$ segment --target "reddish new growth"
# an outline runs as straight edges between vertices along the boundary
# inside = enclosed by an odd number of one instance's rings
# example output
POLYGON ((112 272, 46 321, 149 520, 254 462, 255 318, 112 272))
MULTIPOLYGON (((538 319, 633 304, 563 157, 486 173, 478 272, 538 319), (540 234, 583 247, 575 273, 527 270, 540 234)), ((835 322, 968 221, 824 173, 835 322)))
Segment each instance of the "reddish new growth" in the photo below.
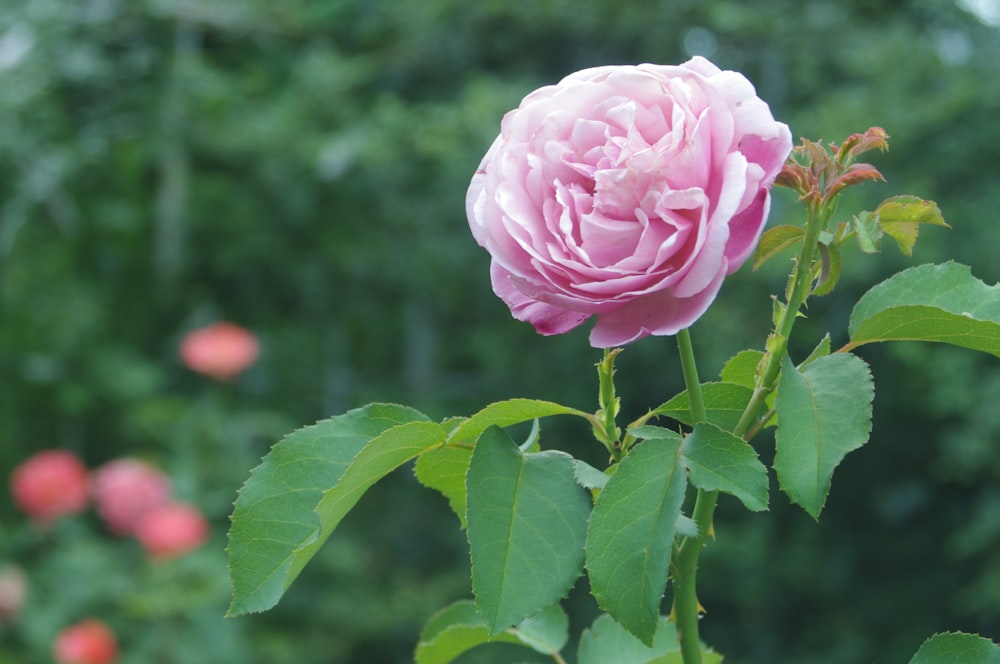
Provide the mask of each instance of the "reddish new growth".
POLYGON ((858 156, 873 149, 888 150, 888 134, 881 127, 871 127, 866 132, 851 135, 839 146, 831 142, 828 148, 819 141, 801 140, 801 144, 793 149, 792 154, 774 184, 795 190, 804 201, 819 208, 826 204, 848 186, 867 181, 884 179, 881 173, 871 164, 854 162, 858 156))

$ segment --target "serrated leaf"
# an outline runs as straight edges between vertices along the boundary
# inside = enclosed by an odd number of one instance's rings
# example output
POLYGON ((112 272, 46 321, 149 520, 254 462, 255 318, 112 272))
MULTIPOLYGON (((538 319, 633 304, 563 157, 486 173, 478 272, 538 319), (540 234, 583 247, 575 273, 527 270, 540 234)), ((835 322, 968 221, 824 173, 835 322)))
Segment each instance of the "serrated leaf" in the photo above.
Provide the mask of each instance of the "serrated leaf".
POLYGON ((865 211, 852 217, 852 229, 853 229, 860 248, 863 253, 870 254, 878 253, 880 250, 880 245, 883 232, 876 213, 865 211))
POLYGON ((680 648, 675 627, 665 615, 657 617, 655 633, 651 645, 647 646, 607 615, 602 615, 595 620, 591 627, 585 630, 581 636, 578 652, 578 664, 651 664, 669 653, 680 653, 680 648))
POLYGON ((753 389, 756 378, 756 371, 764 353, 757 350, 742 350, 726 362, 720 374, 721 381, 725 383, 732 383, 744 386, 753 389))
POLYGON ((389 404, 371 404, 294 432, 272 448, 241 489, 233 513, 228 545, 229 569, 233 590, 229 615, 263 611, 275 605, 297 575, 304 563, 299 550, 320 537, 321 521, 316 511, 325 491, 340 481, 358 453, 373 439, 391 428, 411 422, 428 422, 426 416, 411 408, 389 404))
POLYGON ((518 625, 498 634, 491 635, 471 600, 460 600, 433 615, 423 629, 414 656, 415 664, 447 664, 469 650, 483 644, 499 642, 517 644, 548 655, 559 652, 568 639, 568 617, 559 605, 549 607, 540 613, 525 620, 518 625))
POLYGON ((467 475, 468 525, 467 531, 472 561, 473 589, 477 607, 491 633, 496 633, 555 603, 567 593, 581 573, 587 520, 591 507, 588 495, 575 481, 573 458, 559 450, 525 454, 499 427, 491 426, 482 433, 474 450, 467 475))
POLYGON ((537 652, 549 655, 559 652, 567 643, 569 636, 568 630, 569 626, 568 617, 559 604, 547 608, 534 616, 528 618, 507 631, 512 634, 524 645, 531 648, 537 652))
POLYGON ((880 225, 883 231, 897 242, 902 253, 909 257, 911 254, 919 233, 919 224, 926 224, 950 227, 944 220, 941 211, 935 202, 924 200, 914 196, 903 195, 890 198, 882 202, 876 209, 880 225))
MULTIPOLYGON (((741 384, 712 382, 701 385, 703 399, 706 411, 707 421, 723 429, 731 430, 735 427, 752 396, 753 392, 751 388, 741 384)), ((694 425, 694 419, 690 411, 690 404, 687 389, 654 410, 653 415, 670 417, 688 425, 694 425)))
POLYGON ((578 484, 587 489, 594 490, 598 490, 603 489, 610 477, 604 472, 578 459, 574 459, 574 476, 578 484))
POLYGON ((775 435, 776 451, 774 463, 780 486, 793 502, 803 507, 816 520, 825 504, 834 470, 847 453, 862 446, 869 438, 874 390, 869 368, 863 360, 851 354, 836 354, 817 359, 801 372, 785 357, 775 404, 780 422, 775 435))
POLYGON ((520 398, 490 404, 466 420, 451 433, 448 442, 460 442, 474 444, 482 432, 491 426, 505 427, 552 415, 573 415, 589 418, 589 415, 578 410, 552 402, 520 398))
POLYGON ((806 367, 818 358, 828 356, 831 352, 831 342, 830 335, 826 334, 817 345, 806 359, 801 362, 799 366, 800 370, 806 367))
POLYGON ((685 494, 686 472, 678 461, 679 440, 653 437, 633 447, 597 498, 587 531, 586 564, 593 594, 600 607, 642 642, 651 645, 657 628, 660 604, 666 586, 668 566, 677 518, 680 514, 685 494))
POLYGON ((385 476, 423 453, 441 446, 447 435, 447 430, 439 424, 432 422, 410 422, 387 430, 370 441, 357 455, 336 484, 325 492, 315 510, 320 518, 320 528, 313 540, 305 543, 294 552, 294 560, 288 572, 297 574, 327 540, 337 526, 368 489, 385 476))
POLYGON ((854 307, 848 324, 852 348, 868 343, 895 340, 910 340, 940 342, 980 351, 1000 357, 1000 285, 989 286, 973 276, 969 267, 951 262, 938 265, 923 265, 904 270, 869 290, 854 307))
POLYGON ((802 241, 805 236, 805 230, 799 226, 783 225, 768 229, 761 237, 754 253, 753 270, 756 271, 762 264, 782 251, 791 247, 802 241))
POLYGON ((462 529, 467 528, 466 513, 466 475, 472 454, 472 447, 464 445, 446 445, 425 453, 420 456, 414 466, 415 476, 423 486, 436 490, 447 499, 451 508, 459 519, 462 529))
POLYGON ((454 603, 432 616, 425 626, 414 654, 415 664, 448 664, 462 654, 478 646, 492 642, 521 643, 515 635, 505 632, 492 636, 477 612, 473 601, 463 600, 454 603))
POLYGON ((960 633, 944 633, 934 635, 925 642, 908 664, 1000 664, 1000 647, 988 639, 975 635, 960 633))
POLYGON ((695 426, 691 434, 685 437, 681 449, 681 461, 689 473, 689 481, 697 488, 708 491, 718 490, 736 497, 751 511, 762 511, 768 508, 768 476, 766 467, 761 463, 755 450, 744 440, 711 424, 702 423, 695 426))

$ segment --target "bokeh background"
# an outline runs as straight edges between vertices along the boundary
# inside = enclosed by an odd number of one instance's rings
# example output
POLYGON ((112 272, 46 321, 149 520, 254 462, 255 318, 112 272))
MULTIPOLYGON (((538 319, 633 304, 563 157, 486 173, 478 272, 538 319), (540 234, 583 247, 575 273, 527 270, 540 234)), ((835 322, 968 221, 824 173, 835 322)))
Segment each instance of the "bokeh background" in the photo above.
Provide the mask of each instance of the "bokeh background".
MULTIPOLYGON (((195 553, 170 563, 149 563, 134 543, 107 535, 90 514, 78 514, 41 533, 0 493, 0 565, 18 565, 29 578, 27 603, 0 625, 0 663, 47 663, 55 631, 85 615, 99 615, 119 634, 123 663, 405 663, 429 613, 470 592, 465 540, 443 499, 419 487, 406 469, 393 475, 365 498, 277 607, 266 614, 223 620, 228 598, 224 548, 227 518, 238 487, 271 444, 296 427, 374 400, 408 403, 436 417, 473 412, 489 401, 517 396, 545 398, 588 410, 596 408, 596 352, 587 346, 585 328, 559 338, 541 338, 511 316, 489 288, 487 255, 473 243, 464 218, 464 188, 507 111, 531 90, 588 65, 643 62, 678 63, 697 53, 747 75, 794 135, 833 141, 878 124, 892 135, 890 153, 873 157, 889 182, 865 185, 841 204, 844 217, 897 192, 937 200, 953 230, 926 228, 911 260, 889 245, 879 257, 848 251, 844 280, 836 293, 815 302, 801 328, 803 354, 828 330, 842 344, 851 305, 868 286, 908 265, 956 258, 989 284, 1000 280, 1000 3, 995 0, 669 0, 653 1, 365 0, 9 0, 0 6, 0 479, 39 448, 68 448, 93 467, 119 456, 142 456, 168 471, 181 497, 198 505, 213 523, 213 539, 195 553), (262 357, 238 381, 220 384, 184 368, 176 350, 185 332, 220 319, 236 321, 260 338, 262 357)), ((1000 640, 1000 360, 944 347, 900 344, 862 349, 877 378, 873 441, 843 462, 819 525, 774 490, 770 513, 750 515, 734 499, 721 502, 715 542, 702 558, 701 601, 709 610, 702 634, 731 664, 905 662, 931 632, 962 629, 1000 640)), ((740 349, 761 346, 788 263, 779 259, 757 274, 746 268, 728 280, 716 305, 693 329, 705 379, 740 349)), ((617 373, 627 418, 662 402, 681 388, 673 340, 649 337, 625 349, 617 373)), ((588 432, 547 421, 543 441, 581 456, 600 455, 588 432)), ((588 625, 598 612, 581 581, 568 603, 574 633, 588 625)), ((771 223, 795 223, 799 210, 790 191, 778 191, 771 223)), ((461 661, 533 661, 531 652, 483 649, 461 661)))

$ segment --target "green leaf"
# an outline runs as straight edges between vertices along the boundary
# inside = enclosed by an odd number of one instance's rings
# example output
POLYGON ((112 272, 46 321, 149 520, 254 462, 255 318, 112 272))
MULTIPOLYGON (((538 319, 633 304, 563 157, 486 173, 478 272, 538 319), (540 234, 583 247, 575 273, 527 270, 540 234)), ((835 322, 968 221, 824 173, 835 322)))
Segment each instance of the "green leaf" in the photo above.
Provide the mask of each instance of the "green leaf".
POLYGON ((653 438, 633 447, 597 498, 587 531, 586 564, 593 594, 601 608, 644 643, 651 645, 658 625, 660 604, 664 593, 675 528, 685 495, 686 472, 678 461, 679 441, 674 438, 653 438))
POLYGON ((761 237, 754 254, 753 267, 754 272, 765 262, 782 251, 795 245, 802 241, 805 236, 805 230, 799 226, 783 225, 768 229, 761 237))
POLYGON ((496 633, 555 603, 567 593, 581 573, 587 519, 591 508, 589 496, 575 481, 573 458, 559 450, 524 454, 501 429, 493 426, 483 432, 473 453, 467 476, 468 506, 468 536, 472 561, 473 589, 478 609, 491 633, 496 633))
POLYGON ((568 414, 589 418, 588 414, 578 410, 552 402, 520 398, 490 404, 463 422, 449 437, 449 442, 460 442, 474 444, 485 430, 491 426, 505 427, 547 416, 568 414))
POLYGON ((976 350, 1000 357, 1000 285, 989 286, 973 276, 967 266, 950 262, 940 265, 923 265, 905 270, 870 289, 853 308, 849 323, 850 345, 855 347, 868 343, 895 340, 911 340, 939 342, 976 350))
POLYGON ((301 548, 315 542, 320 535, 321 521, 316 511, 325 491, 339 482, 358 453, 372 440, 391 428, 411 422, 427 422, 426 416, 411 408, 388 404, 372 404, 320 422, 292 433, 272 448, 241 489, 233 513, 228 546, 229 568, 233 591, 229 615, 263 611, 275 605, 297 575, 304 563, 299 552, 301 548))
POLYGON ((373 439, 359 452, 337 484, 326 491, 315 509, 320 518, 320 529, 315 539, 306 543, 296 550, 290 572, 297 574, 327 540, 335 528, 369 488, 392 471, 425 452, 442 446, 448 432, 442 425, 432 422, 411 422, 387 430, 373 439))
POLYGON ((689 480, 695 487, 708 491, 716 490, 736 496, 750 511, 762 511, 768 508, 768 476, 766 467, 761 463, 755 450, 746 441, 713 425, 704 423, 696 425, 692 433, 684 438, 681 448, 682 462, 689 472, 689 480))
POLYGON ((484 622, 477 612, 473 601, 464 600, 454 603, 432 616, 423 629, 414 656, 415 664, 447 664, 465 652, 480 645, 492 642, 521 643, 516 636, 507 632, 491 635, 484 622))
POLYGON ((765 354, 759 350, 742 350, 726 362, 720 374, 721 382, 726 383, 731 383, 745 386, 752 389, 755 383, 757 367, 765 354))
POLYGON ((924 643, 908 664, 1000 664, 1000 647, 988 639, 975 635, 960 633, 945 633, 934 635, 924 643))
POLYGON ((578 459, 574 459, 574 476, 578 484, 587 489, 596 490, 603 489, 610 477, 604 472, 578 459))
POLYGON ((847 453, 862 446, 867 441, 870 430, 874 388, 869 368, 863 360, 851 354, 835 354, 817 359, 801 372, 785 357, 776 402, 779 423, 776 433, 776 453, 774 463, 780 486, 790 499, 804 508, 814 519, 818 519, 829 492, 833 471, 847 453))
POLYGON ((911 256, 919 231, 918 224, 926 224, 950 227, 944 220, 941 211, 935 202, 924 200, 914 196, 902 195, 886 199, 874 210, 882 230, 896 241, 902 253, 907 256, 911 256))
POLYGON ((675 627, 666 616, 658 616, 651 645, 644 644, 615 621, 608 615, 601 615, 581 636, 578 652, 578 664, 651 664, 658 661, 670 661, 658 659, 670 653, 679 653, 680 649, 675 627))
MULTIPOLYGON (((741 384, 712 382, 702 384, 702 393, 708 422, 716 425, 725 430, 731 430, 735 427, 752 396, 753 392, 751 388, 741 384)), ((667 416, 688 425, 693 425, 694 420, 690 412, 690 406, 687 389, 654 410, 653 414, 659 416, 667 416)))
POLYGON ((831 351, 831 342, 829 334, 826 334, 817 345, 806 359, 801 362, 799 366, 800 370, 806 367, 818 358, 830 355, 831 351))
POLYGON ((555 604, 535 615, 524 620, 516 626, 507 631, 516 636, 521 643, 540 653, 551 655, 560 651, 567 643, 569 636, 568 630, 569 624, 568 617, 559 604, 555 604))
POLYGON ((422 454, 417 460, 414 466, 415 476, 423 486, 436 490, 447 499, 451 508, 458 517, 462 528, 467 528, 466 513, 466 475, 472 455, 472 447, 465 445, 446 445, 422 454))
POLYGON ((840 279, 842 271, 842 263, 841 252, 839 246, 835 244, 819 244, 818 247, 821 260, 821 269, 817 284, 811 294, 819 297, 829 294, 836 286, 840 279))
POLYGON ((879 253, 881 240, 883 235, 883 231, 879 224, 879 220, 877 214, 867 211, 865 211, 852 217, 852 229, 854 230, 860 248, 863 253, 870 254, 879 253))

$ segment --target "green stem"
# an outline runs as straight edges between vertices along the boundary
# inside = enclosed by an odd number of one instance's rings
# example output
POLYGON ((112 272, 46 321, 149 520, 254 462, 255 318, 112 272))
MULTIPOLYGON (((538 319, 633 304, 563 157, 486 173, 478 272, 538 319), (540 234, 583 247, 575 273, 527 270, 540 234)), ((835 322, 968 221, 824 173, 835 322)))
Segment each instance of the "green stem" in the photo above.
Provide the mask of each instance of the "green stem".
MULTIPOLYGON (((698 632, 700 608, 696 593, 696 582, 697 560, 701 549, 710 531, 718 492, 698 490, 692 517, 698 527, 698 536, 685 540, 675 555, 674 568, 674 602, 673 613, 677 628, 684 664, 701 664, 700 639, 698 632)), ((705 421, 707 417, 689 330, 685 329, 677 334, 679 354, 693 420, 695 424, 705 421)))
MULTIPOLYGON (((743 436, 752 430, 757 432, 756 415, 767 396, 774 388, 784 358, 787 353, 788 342, 796 317, 810 294, 814 257, 819 234, 825 226, 832 211, 832 206, 820 208, 809 204, 806 236, 791 279, 792 283, 787 305, 782 312, 769 339, 764 369, 758 374, 751 400, 733 431, 734 435, 743 436)), ((685 539, 675 554, 673 564, 673 614, 680 642, 683 664, 701 664, 700 640, 698 627, 699 617, 702 608, 697 600, 696 577, 699 555, 709 536, 714 536, 712 522, 719 492, 698 490, 692 517, 698 527, 698 535, 685 539)), ((684 330, 677 334, 682 367, 694 424, 707 419, 688 331, 684 330)))
POLYGON ((798 314, 809 295, 812 284, 812 272, 818 238, 832 212, 824 208, 818 209, 810 204, 808 211, 806 234, 798 259, 791 277, 792 284, 788 302, 775 325, 774 331, 769 338, 764 368, 758 375, 752 397, 732 433, 743 438, 755 423, 755 417, 764 401, 774 388, 784 358, 787 353, 788 341, 798 314))

